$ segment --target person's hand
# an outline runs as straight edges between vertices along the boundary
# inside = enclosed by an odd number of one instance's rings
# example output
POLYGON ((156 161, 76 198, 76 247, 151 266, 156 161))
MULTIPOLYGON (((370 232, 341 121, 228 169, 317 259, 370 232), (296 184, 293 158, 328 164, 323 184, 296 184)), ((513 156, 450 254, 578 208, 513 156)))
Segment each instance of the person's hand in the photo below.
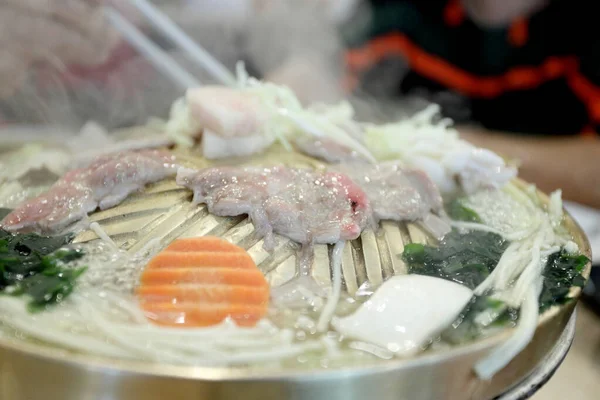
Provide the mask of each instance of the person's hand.
POLYGON ((13 93, 21 84, 25 78, 29 67, 42 63, 48 63, 61 70, 70 64, 93 65, 101 63, 106 60, 117 41, 117 34, 109 27, 100 7, 101 0, 0 0, 0 97, 5 97, 13 93))

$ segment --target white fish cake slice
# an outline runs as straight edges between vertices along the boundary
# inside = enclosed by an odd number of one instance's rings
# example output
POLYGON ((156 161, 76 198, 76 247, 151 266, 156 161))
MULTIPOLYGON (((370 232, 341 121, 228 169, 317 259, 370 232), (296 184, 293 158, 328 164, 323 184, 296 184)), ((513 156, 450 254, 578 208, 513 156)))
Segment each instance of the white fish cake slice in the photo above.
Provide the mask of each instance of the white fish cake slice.
POLYGON ((335 318, 332 323, 336 330, 344 336, 377 345, 401 356, 409 356, 419 352, 429 339, 433 338, 452 323, 472 298, 473 294, 469 288, 440 278, 418 275, 400 275, 387 280, 354 314, 341 318, 335 318))

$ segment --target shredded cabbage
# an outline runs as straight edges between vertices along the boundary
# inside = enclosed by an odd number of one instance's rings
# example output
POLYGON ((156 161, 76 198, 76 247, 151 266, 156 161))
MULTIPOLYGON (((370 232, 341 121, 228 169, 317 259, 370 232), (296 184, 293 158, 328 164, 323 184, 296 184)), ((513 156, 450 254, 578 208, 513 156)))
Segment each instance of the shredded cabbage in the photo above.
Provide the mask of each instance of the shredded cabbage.
POLYGON ((378 160, 400 160, 409 166, 424 170, 444 193, 454 192, 458 188, 457 179, 465 192, 473 193, 482 188, 500 188, 516 175, 516 169, 507 166, 502 158, 489 150, 478 148, 460 139, 457 131, 450 126, 452 122, 448 119, 435 120, 439 116, 440 106, 431 105, 411 118, 394 123, 381 125, 367 124, 365 128, 365 143, 378 160))
MULTIPOLYGON (((300 135, 307 134, 321 138, 325 137, 344 145, 362 155, 372 162, 376 160, 362 143, 345 130, 356 131, 357 126, 353 119, 354 111, 349 103, 345 102, 332 106, 319 104, 309 108, 304 108, 292 90, 284 86, 261 81, 248 75, 243 63, 239 62, 236 67, 237 77, 237 89, 256 95, 270 112, 271 116, 264 129, 261 133, 280 142, 288 151, 292 149, 291 140, 300 135)), ((148 122, 162 130, 180 146, 190 147, 194 144, 193 137, 198 135, 202 127, 192 116, 187 103, 183 97, 174 102, 171 108, 169 120, 165 122, 157 119, 148 122)))
POLYGON ((289 139, 299 134, 308 134, 322 138, 328 138, 353 150, 365 157, 368 161, 375 162, 375 159, 369 150, 358 140, 354 138, 339 125, 353 117, 354 112, 349 103, 342 103, 333 107, 328 107, 321 104, 314 108, 304 108, 291 89, 284 86, 262 81, 248 76, 243 63, 239 61, 236 67, 239 88, 259 96, 265 105, 272 113, 273 117, 268 126, 266 134, 272 135, 280 141, 286 148, 290 149, 289 139), (317 111, 318 107, 322 111, 317 111))
POLYGON ((524 349, 534 336, 537 326, 539 305, 538 300, 542 287, 542 278, 534 283, 529 287, 521 307, 519 320, 516 328, 513 333, 512 337, 497 347, 484 359, 476 363, 474 369, 478 376, 484 380, 489 380, 499 371, 503 368, 518 354, 524 349))
POLYGON ((190 112, 185 98, 180 98, 174 102, 171 108, 169 120, 166 123, 158 120, 153 120, 153 125, 160 129, 164 130, 168 137, 172 138, 175 143, 184 147, 192 147, 194 143, 193 138, 198 135, 202 128, 199 124, 193 117, 190 112))

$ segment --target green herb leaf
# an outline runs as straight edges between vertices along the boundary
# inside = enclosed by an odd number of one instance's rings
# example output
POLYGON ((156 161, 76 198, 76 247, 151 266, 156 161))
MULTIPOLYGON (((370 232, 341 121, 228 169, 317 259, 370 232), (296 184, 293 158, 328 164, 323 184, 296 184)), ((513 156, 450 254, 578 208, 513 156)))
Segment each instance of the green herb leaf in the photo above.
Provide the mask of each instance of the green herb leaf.
POLYGON ((4 239, 0 239, 0 253, 6 253, 9 251, 8 246, 8 240, 4 239))

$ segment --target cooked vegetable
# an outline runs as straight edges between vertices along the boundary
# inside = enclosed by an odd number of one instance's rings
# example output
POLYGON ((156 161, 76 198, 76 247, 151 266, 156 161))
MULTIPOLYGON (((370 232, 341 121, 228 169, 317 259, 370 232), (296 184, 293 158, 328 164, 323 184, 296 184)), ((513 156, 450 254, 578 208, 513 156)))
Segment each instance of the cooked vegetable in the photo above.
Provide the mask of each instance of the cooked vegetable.
POLYGON ((447 212, 450 217, 454 220, 469 222, 482 223, 482 221, 478 214, 473 210, 465 205, 463 200, 459 198, 456 198, 446 205, 447 212))
MULTIPOLYGON (((438 277, 461 283, 471 288, 477 287, 495 268, 504 252, 510 243, 494 233, 475 231, 463 234, 453 231, 436 247, 413 243, 406 245, 402 257, 407 264, 411 273, 438 277)), ((500 300, 494 299, 487 295, 476 296, 454 322, 441 336, 450 343, 462 343, 467 342, 481 335, 485 329, 513 324, 518 320, 519 311, 500 300)), ((564 249, 549 256, 543 273, 544 281, 539 300, 539 313, 543 312, 552 306, 566 303, 570 300, 569 293, 572 286, 583 287, 585 280, 582 273, 589 259, 582 255, 570 254, 564 249)), ((454 205, 456 219, 476 218, 477 214, 465 207, 454 205)))
POLYGON ((71 269, 64 266, 70 262, 82 257, 83 253, 79 250, 62 248, 72 240, 70 235, 47 237, 31 234, 14 235, 0 229, 0 293, 8 294, 16 296, 26 295, 30 298, 29 311, 38 311, 51 304, 59 303, 72 292, 78 277, 84 272, 86 268, 71 269))
POLYGON ((290 147, 287 136, 301 133, 321 138, 327 138, 352 149, 370 161, 375 162, 375 158, 364 144, 354 138, 344 129, 340 127, 341 123, 346 122, 353 117, 353 112, 348 103, 335 106, 333 110, 324 110, 317 112, 312 109, 304 108, 296 96, 289 88, 262 81, 249 77, 242 63, 237 63, 238 83, 241 89, 258 95, 263 103, 272 114, 268 133, 282 142, 285 147, 290 147))
POLYGON ((482 188, 500 188, 517 175, 516 169, 506 164, 501 157, 489 150, 476 147, 460 138, 456 129, 451 127, 452 121, 441 117, 439 106, 433 104, 411 117, 397 122, 382 125, 368 124, 364 126, 365 132, 364 140, 367 147, 378 160, 400 160, 410 167, 420 169, 426 172, 443 193, 454 193, 458 188, 467 193, 473 193, 482 188))
POLYGON ((464 234, 453 231, 444 238, 438 247, 428 246, 414 243, 406 245, 402 257, 409 267, 409 273, 438 277, 453 281, 464 285, 472 289, 478 286, 487 277, 497 264, 499 259, 509 243, 494 233, 475 231, 464 234))
POLYGON ((500 327, 513 324, 518 320, 518 310, 507 307, 505 303, 499 300, 493 299, 487 296, 474 296, 472 300, 465 308, 457 319, 441 335, 443 339, 451 343, 456 344, 466 343, 475 339, 480 336, 485 328, 492 327, 500 327))
POLYGON ((213 237, 199 237, 177 240, 150 261, 141 277, 141 284, 137 291, 141 306, 150 320, 158 325, 172 325, 184 327, 198 327, 215 325, 230 317, 240 326, 253 326, 266 314, 270 292, 266 280, 252 259, 245 250, 222 239, 213 237))
POLYGON ((585 255, 574 255, 567 253, 564 249, 560 252, 550 256, 543 272, 544 280, 543 288, 540 298, 540 312, 544 311, 554 305, 564 304, 570 300, 568 295, 572 286, 583 287, 585 283, 585 279, 582 274, 586 266, 590 261, 585 255))

